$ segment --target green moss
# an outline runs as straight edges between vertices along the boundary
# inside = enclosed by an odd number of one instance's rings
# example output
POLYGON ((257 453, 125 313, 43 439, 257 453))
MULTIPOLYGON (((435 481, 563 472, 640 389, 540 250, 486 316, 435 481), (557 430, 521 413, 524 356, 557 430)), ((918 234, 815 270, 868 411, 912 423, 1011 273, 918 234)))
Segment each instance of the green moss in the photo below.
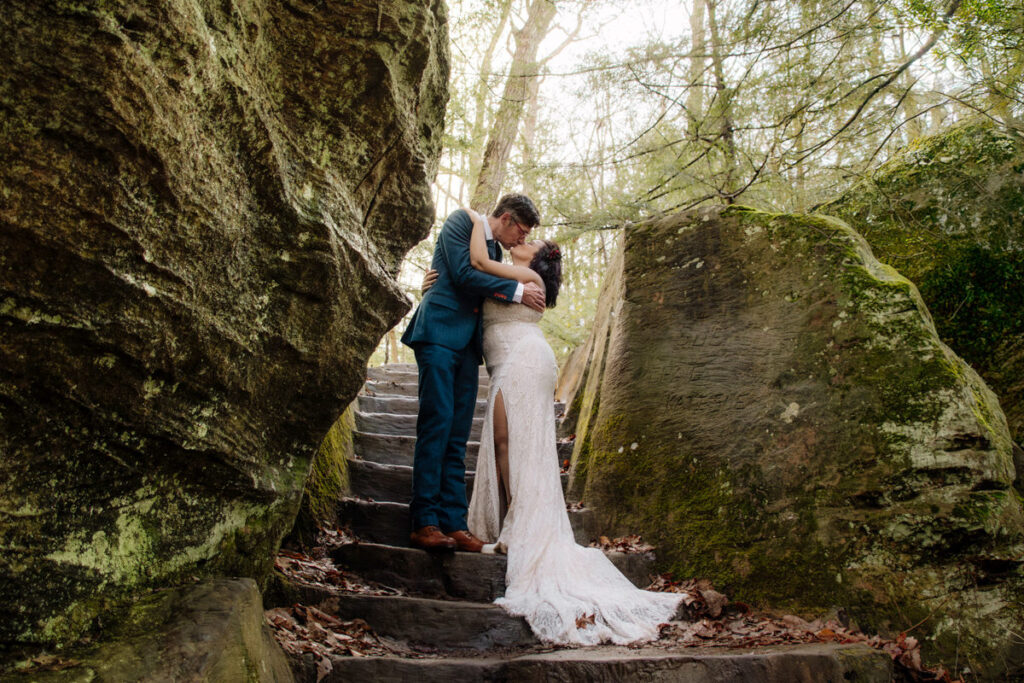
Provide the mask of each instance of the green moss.
POLYGON ((1015 440, 1024 442, 1024 400, 1018 378, 1024 362, 1019 346, 1024 333, 1024 138, 1017 132, 987 123, 970 122, 944 134, 920 140, 836 200, 817 209, 844 218, 865 236, 878 256, 915 282, 934 319, 938 335, 981 374, 1001 398, 1015 440))
POLYGON ((193 491, 170 482, 151 482, 116 506, 117 518, 108 528, 84 529, 67 537, 64 546, 52 550, 45 558, 47 569, 38 598, 51 606, 50 615, 29 625, 19 636, 25 641, 70 642, 101 623, 103 613, 142 591, 164 582, 175 583, 198 577, 225 573, 262 580, 272 565, 274 553, 296 512, 298 496, 281 496, 269 504, 209 498, 205 492, 193 491), (96 586, 91 593, 79 591, 80 598, 71 601, 56 588, 80 583, 96 586), (155 506, 155 498, 171 502, 155 506), (177 539, 178 545, 170 546, 167 538, 177 539))
POLYGON ((580 385, 574 394, 571 403, 566 407, 565 418, 559 426, 560 434, 567 436, 576 433, 576 426, 581 412, 584 399, 584 387, 586 386, 589 373, 589 363, 581 379, 580 385))
POLYGON ((353 439, 355 402, 353 402, 330 428, 320 445, 305 484, 298 516, 291 533, 292 538, 303 545, 311 544, 318 526, 330 526, 336 523, 337 502, 350 490, 347 460, 353 456, 353 439))
POLYGON ((761 492, 765 487, 758 469, 750 467, 738 471, 710 462, 687 462, 687 452, 656 444, 630 449, 638 432, 620 415, 612 424, 597 427, 605 434, 600 443, 625 443, 621 449, 597 451, 593 454, 587 498, 618 534, 645 530, 645 538, 657 545, 662 568, 680 577, 706 577, 738 599, 766 606, 802 608, 817 604, 829 604, 835 595, 837 578, 842 572, 842 556, 828 557, 828 550, 813 540, 817 528, 812 495, 797 498, 783 514, 767 510, 761 492))

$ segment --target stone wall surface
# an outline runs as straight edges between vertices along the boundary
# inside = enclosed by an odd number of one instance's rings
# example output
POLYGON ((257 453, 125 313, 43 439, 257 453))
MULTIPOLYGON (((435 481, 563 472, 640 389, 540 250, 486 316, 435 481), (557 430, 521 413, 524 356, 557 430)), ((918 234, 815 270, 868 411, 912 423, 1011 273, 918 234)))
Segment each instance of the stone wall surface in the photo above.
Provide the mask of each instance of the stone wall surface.
MULTIPOLYGON (((842 217, 867 239, 877 257, 900 271, 918 286, 942 339, 975 368, 998 395, 1017 444, 1024 443, 1024 133, 987 123, 974 122, 936 136, 919 140, 834 201, 819 207, 817 211, 842 217)), ((1018 468, 1024 468, 1024 460, 1018 450, 1018 468)))
POLYGON ((865 240, 838 219, 714 208, 672 216, 625 230, 624 247, 610 268, 589 346, 589 365, 571 406, 577 432, 569 491, 594 510, 607 533, 639 533, 658 547, 659 559, 679 577, 706 576, 736 600, 812 614, 841 607, 864 628, 890 634, 910 629, 924 639, 926 655, 951 667, 957 661, 994 678, 1021 667, 1024 648, 1012 634, 1023 617, 1024 514, 1014 488, 1010 436, 996 397, 976 373, 941 341, 913 283, 874 258, 865 240))
POLYGON ((409 307, 394 278, 404 252, 425 235, 434 217, 429 191, 439 153, 448 75, 446 12, 441 0, 360 2, 164 0, 49 1, 8 5, 0 17, 0 403, 0 643, 66 643, 89 631, 97 614, 133 594, 196 576, 263 576, 293 519, 316 446, 364 381, 365 362, 379 338, 409 307))

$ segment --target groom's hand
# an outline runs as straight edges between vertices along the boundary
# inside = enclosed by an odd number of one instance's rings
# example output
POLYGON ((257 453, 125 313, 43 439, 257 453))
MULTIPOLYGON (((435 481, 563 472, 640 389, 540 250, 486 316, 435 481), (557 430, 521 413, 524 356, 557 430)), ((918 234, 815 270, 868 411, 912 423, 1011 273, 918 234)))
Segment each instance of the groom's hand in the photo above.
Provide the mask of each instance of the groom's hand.
POLYGON ((531 308, 540 312, 545 311, 545 296, 544 292, 539 286, 532 282, 529 282, 524 285, 524 289, 522 297, 522 303, 531 308))
POLYGON ((437 280, 438 272, 433 269, 429 269, 425 274, 421 287, 421 294, 425 294, 437 280))

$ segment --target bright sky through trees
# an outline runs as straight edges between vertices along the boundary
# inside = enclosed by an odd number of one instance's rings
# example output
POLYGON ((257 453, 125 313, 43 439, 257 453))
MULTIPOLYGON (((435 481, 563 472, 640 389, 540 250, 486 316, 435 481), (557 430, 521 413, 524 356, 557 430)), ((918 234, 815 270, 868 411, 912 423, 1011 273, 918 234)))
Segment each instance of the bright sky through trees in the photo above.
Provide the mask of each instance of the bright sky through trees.
MULTIPOLYGON (((582 338, 618 228, 632 221, 705 203, 743 203, 774 210, 803 211, 831 197, 916 138, 938 132, 970 115, 1013 124, 1022 114, 1024 10, 1018 0, 650 0, 625 3, 598 0, 509 0, 450 0, 452 70, 445 144, 435 188, 438 226, 452 210, 468 203, 484 167, 500 180, 500 191, 524 191, 537 201, 545 221, 539 236, 560 240, 567 258, 564 304, 545 315, 546 331, 561 355, 582 338), (501 106, 507 97, 515 97, 515 108, 501 106)), ((401 279, 414 297, 433 248, 433 235, 410 253, 401 279)), ((497 188, 481 194, 490 206, 497 188)))

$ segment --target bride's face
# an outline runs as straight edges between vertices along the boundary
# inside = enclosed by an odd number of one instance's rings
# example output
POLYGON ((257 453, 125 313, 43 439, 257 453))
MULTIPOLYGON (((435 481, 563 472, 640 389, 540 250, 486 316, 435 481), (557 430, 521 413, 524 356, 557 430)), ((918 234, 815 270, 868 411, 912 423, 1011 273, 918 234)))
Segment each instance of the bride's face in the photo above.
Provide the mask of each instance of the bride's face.
POLYGON ((544 244, 543 240, 537 239, 526 243, 512 247, 509 251, 512 257, 514 265, 520 265, 528 267, 533 258, 544 244))

